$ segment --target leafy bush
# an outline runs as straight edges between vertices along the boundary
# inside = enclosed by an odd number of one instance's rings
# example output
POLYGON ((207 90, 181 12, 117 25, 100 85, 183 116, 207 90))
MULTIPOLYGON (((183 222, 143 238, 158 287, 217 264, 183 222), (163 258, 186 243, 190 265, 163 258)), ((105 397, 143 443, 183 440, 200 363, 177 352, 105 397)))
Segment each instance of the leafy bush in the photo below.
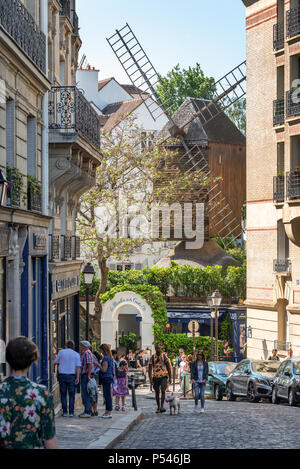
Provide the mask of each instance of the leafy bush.
POLYGON ((125 346, 127 354, 130 349, 134 351, 137 349, 137 342, 140 338, 141 337, 137 337, 136 334, 132 333, 127 334, 129 335, 121 335, 119 338, 119 346, 124 348, 125 346))

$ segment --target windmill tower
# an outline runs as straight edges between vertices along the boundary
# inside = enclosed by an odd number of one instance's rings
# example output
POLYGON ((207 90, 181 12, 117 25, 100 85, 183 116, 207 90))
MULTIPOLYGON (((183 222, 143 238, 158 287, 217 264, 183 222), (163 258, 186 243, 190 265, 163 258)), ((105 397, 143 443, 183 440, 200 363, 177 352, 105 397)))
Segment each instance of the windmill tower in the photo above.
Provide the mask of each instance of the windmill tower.
POLYGON ((220 183, 216 178, 203 148, 198 144, 190 146, 185 135, 185 128, 195 120, 199 119, 204 128, 209 123, 246 94, 245 84, 246 80, 246 61, 240 64, 215 83, 215 95, 211 101, 201 100, 191 116, 180 127, 176 124, 169 111, 172 101, 166 89, 163 89, 163 101, 159 96, 156 90, 156 86, 161 83, 160 77, 128 23, 122 29, 118 30, 107 40, 131 82, 141 90, 141 99, 144 93, 148 93, 152 100, 144 100, 149 112, 154 120, 158 119, 162 114, 166 115, 169 122, 168 131, 168 136, 179 139, 182 147, 178 162, 181 169, 188 172, 195 170, 201 171, 211 181, 206 190, 204 195, 200 194, 200 198, 205 204, 205 214, 209 219, 210 232, 208 236, 221 238, 226 248, 227 238, 234 239, 240 238, 243 232, 241 224, 241 217, 235 213, 220 183))

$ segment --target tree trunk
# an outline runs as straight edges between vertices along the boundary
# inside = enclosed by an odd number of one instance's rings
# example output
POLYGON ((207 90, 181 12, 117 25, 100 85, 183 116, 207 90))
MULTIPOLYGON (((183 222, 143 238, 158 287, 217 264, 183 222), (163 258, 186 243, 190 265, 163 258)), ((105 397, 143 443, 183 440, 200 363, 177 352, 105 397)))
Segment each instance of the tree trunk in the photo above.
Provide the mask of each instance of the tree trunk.
POLYGON ((102 304, 99 297, 101 294, 105 293, 107 288, 108 278, 109 268, 108 268, 106 263, 106 259, 102 258, 98 260, 98 264, 100 271, 100 282, 98 290, 96 294, 95 301, 95 318, 98 322, 99 324, 100 336, 99 338, 101 338, 101 326, 102 308, 102 304))

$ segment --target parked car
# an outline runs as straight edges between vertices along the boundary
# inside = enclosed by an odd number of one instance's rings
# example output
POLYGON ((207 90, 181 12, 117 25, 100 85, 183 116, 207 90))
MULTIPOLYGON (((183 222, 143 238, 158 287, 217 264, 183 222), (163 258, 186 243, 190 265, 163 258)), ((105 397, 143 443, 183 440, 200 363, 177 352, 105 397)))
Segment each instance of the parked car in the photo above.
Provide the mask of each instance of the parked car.
POLYGON ((208 362, 208 367, 209 371, 208 375, 208 379, 206 383, 205 392, 206 395, 213 397, 217 400, 222 400, 226 393, 226 383, 228 376, 233 370, 237 364, 233 362, 227 362, 217 361, 215 362, 208 362))
POLYGON ((135 381, 135 386, 136 388, 141 385, 146 384, 146 375, 144 371, 142 369, 138 368, 133 368, 129 367, 128 370, 128 385, 130 389, 131 387, 131 379, 134 379, 135 381))
POLYGON ((271 401, 273 381, 276 373, 280 365, 280 361, 255 360, 243 359, 236 367, 228 377, 226 384, 226 392, 227 400, 232 401, 236 399, 236 397, 247 397, 250 402, 257 402, 262 398, 266 398, 271 401))
POLYGON ((287 359, 281 363, 279 368, 275 376, 273 385, 272 390, 272 402, 275 404, 279 404, 281 400, 288 401, 289 405, 293 406, 300 403, 300 358, 298 359, 287 359))

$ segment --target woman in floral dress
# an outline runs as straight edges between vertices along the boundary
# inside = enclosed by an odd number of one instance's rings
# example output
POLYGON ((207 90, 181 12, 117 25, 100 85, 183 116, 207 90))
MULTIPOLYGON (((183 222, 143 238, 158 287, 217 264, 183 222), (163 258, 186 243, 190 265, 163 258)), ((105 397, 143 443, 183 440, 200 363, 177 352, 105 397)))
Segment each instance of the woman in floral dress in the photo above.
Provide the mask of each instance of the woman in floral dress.
POLYGON ((39 385, 33 382, 27 378, 27 374, 32 363, 38 360, 38 349, 36 345, 25 337, 18 337, 11 340, 8 344, 6 350, 6 360, 10 366, 10 376, 0 386, 0 448, 17 449, 38 449, 42 448, 51 449, 57 449, 58 447, 55 435, 55 431, 54 410, 52 397, 45 386, 39 385))
POLYGON ((128 373, 127 363, 125 360, 121 360, 119 364, 119 366, 116 370, 116 374, 117 382, 114 388, 113 392, 116 397, 116 403, 115 410, 118 411, 120 410, 120 396, 122 400, 122 406, 121 410, 124 412, 126 411, 125 402, 126 397, 129 393, 128 384, 128 378, 127 371, 128 373))

